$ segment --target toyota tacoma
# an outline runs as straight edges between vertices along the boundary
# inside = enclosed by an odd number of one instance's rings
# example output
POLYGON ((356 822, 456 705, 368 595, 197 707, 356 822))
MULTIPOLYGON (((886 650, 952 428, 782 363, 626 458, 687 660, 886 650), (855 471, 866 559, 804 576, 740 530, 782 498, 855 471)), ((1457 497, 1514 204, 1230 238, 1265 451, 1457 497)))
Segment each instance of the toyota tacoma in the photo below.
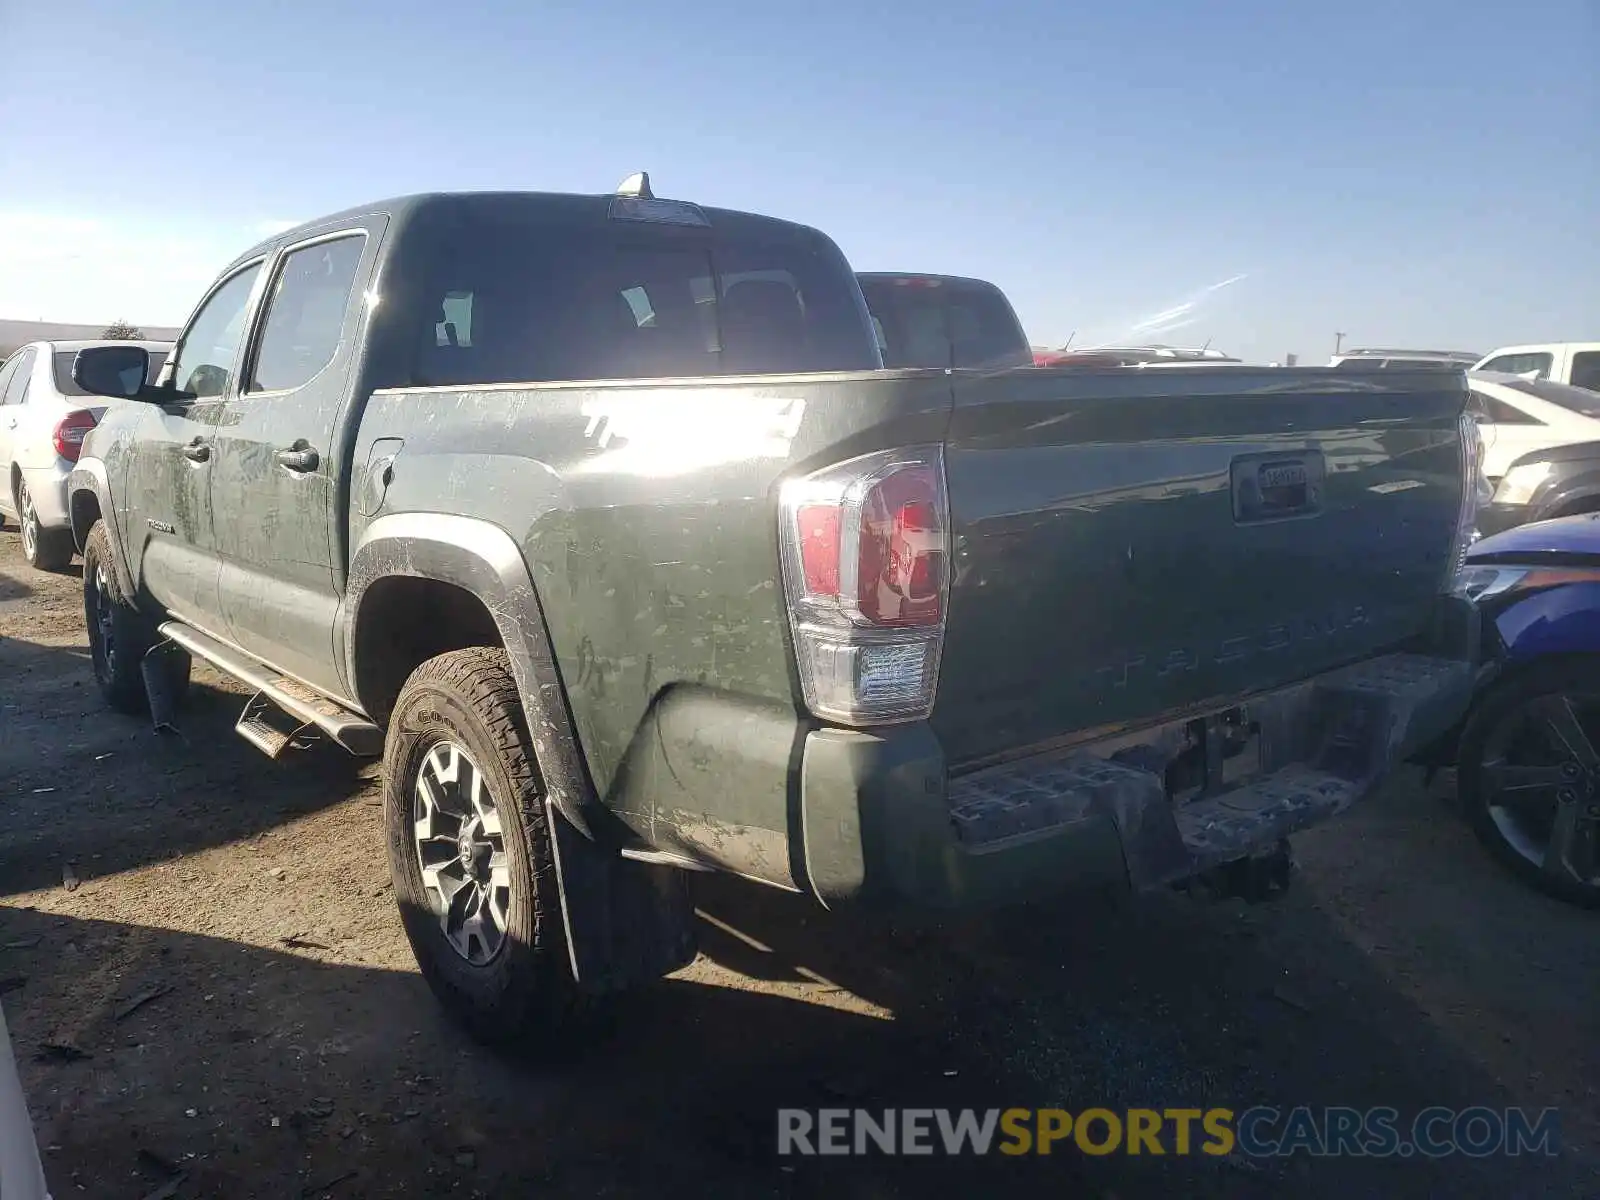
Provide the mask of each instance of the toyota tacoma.
POLYGON ((237 733, 272 757, 321 741, 381 760, 388 855, 403 923, 424 975, 443 1002, 483 1038, 556 1037, 587 998, 672 972, 696 954, 689 876, 715 870, 807 896, 842 915, 855 906, 953 913, 1091 887, 1158 888, 1229 878, 1363 796, 1411 749, 1458 721, 1473 687, 1477 618, 1456 583, 1472 528, 1476 439, 1460 374, 1212 366, 1161 371, 884 367, 858 279, 832 240, 800 224, 657 198, 640 175, 612 194, 438 193, 365 205, 277 235, 239 256, 204 294, 155 383, 143 383, 144 347, 86 348, 72 370, 86 392, 122 397, 90 435, 69 480, 93 671, 108 704, 171 725, 196 655, 249 688, 237 733))

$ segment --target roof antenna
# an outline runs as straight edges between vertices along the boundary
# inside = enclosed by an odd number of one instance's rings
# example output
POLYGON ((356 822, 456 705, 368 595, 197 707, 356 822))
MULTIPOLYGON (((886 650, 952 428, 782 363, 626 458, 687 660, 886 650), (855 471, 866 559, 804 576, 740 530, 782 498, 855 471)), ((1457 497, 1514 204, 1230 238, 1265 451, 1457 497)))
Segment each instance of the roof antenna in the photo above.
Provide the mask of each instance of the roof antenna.
POLYGON ((617 195, 647 200, 655 198, 651 188, 648 173, 641 171, 626 177, 617 188, 617 195))

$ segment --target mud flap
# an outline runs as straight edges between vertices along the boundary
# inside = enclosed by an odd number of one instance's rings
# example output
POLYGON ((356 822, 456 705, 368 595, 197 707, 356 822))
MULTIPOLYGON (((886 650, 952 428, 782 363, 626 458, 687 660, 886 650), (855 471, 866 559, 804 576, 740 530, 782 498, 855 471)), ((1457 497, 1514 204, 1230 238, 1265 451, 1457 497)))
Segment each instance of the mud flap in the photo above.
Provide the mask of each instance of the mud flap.
POLYGON ((140 665, 153 727, 158 732, 178 732, 172 722, 180 699, 175 681, 183 677, 178 656, 187 657, 187 652, 170 640, 163 640, 148 650, 141 659, 140 665))
POLYGON ((593 993, 614 992, 654 980, 691 963, 698 952, 693 909, 686 872, 676 868, 626 859, 585 836, 547 800, 548 824, 552 837, 571 970, 581 990, 593 993))

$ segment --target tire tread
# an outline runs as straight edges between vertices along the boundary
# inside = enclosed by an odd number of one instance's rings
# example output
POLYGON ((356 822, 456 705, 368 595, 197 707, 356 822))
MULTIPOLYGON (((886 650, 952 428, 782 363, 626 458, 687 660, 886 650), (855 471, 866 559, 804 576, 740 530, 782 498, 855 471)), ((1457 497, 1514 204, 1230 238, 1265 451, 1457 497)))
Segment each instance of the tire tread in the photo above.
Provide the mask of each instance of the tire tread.
MULTIPOLYGON (((403 718, 415 699, 431 691, 454 697, 478 723, 512 789, 512 796, 495 796, 497 805, 516 804, 516 820, 501 822, 507 839, 519 834, 529 878, 522 880, 532 924, 532 938, 527 946, 509 945, 506 951, 517 954, 495 978, 494 985, 470 993, 454 981, 462 969, 448 957, 455 954, 443 941, 431 912, 405 914, 407 932, 425 977, 448 1008, 473 1036, 489 1045, 549 1048, 557 1032, 568 1033, 588 1008, 573 984, 569 968, 543 783, 523 714, 520 694, 503 648, 478 646, 448 652, 418 665, 400 691, 384 756, 385 813, 391 825, 389 843, 398 901, 410 887, 409 844, 410 762, 416 737, 403 728, 403 718)), ((488 762, 478 764, 487 772, 494 770, 488 762)))

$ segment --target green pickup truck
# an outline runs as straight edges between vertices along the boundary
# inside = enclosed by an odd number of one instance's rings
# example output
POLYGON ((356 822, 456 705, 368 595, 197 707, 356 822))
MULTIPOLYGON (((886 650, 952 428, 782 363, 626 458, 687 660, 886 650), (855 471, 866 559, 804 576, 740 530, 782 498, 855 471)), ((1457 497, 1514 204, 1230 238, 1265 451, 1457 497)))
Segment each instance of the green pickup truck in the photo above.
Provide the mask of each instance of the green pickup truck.
POLYGON ((253 690, 237 732, 273 757, 321 740, 382 760, 393 890, 421 968, 446 1005, 487 1040, 556 1036, 585 997, 666 974, 695 955, 690 875, 715 870, 813 897, 822 907, 962 911, 1109 884, 1140 889, 1227 878, 1279 854, 1288 834, 1340 811, 1466 707, 1475 671, 1476 616, 1453 586, 1472 524, 1476 443, 1460 375, 1205 367, 1164 371, 885 369, 857 277, 829 238, 794 223, 656 198, 639 176, 611 195, 437 194, 371 203, 280 234, 238 257, 203 296, 157 381, 129 391, 144 351, 135 346, 83 350, 72 375, 89 393, 126 397, 91 434, 69 483, 94 674, 109 705, 172 723, 196 655, 253 690))

